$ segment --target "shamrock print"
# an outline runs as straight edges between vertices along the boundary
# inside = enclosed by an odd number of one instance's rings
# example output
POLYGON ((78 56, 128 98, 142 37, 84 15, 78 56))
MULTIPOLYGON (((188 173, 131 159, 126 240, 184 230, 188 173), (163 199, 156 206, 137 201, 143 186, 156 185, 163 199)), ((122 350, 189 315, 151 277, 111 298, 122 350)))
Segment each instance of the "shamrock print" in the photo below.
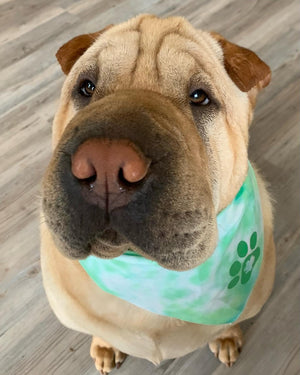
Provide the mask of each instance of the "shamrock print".
POLYGON ((257 232, 253 232, 250 238, 250 247, 253 251, 248 254, 249 249, 248 248, 248 244, 244 241, 240 241, 237 247, 237 253, 240 260, 235 261, 230 268, 229 273, 232 278, 227 287, 229 289, 234 288, 240 281, 242 285, 246 284, 250 279, 255 265, 260 255, 260 248, 256 247, 257 241, 257 232))

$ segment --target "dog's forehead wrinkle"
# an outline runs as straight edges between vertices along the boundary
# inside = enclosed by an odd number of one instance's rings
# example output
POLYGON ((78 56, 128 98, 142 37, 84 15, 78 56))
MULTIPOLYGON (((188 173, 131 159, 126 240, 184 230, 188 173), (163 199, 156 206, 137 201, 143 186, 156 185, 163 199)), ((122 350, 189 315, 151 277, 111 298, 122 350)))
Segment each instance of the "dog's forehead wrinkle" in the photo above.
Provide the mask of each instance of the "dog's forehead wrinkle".
MULTIPOLYGON (((178 30, 176 24, 175 28, 168 29, 163 32, 158 32, 154 35, 147 30, 147 33, 142 33, 140 40, 138 62, 135 70, 136 80, 140 79, 145 76, 145 69, 159 81, 161 76, 163 65, 168 65, 170 72, 177 69, 177 65, 181 64, 181 76, 188 70, 191 70, 195 65, 194 57, 190 53, 187 47, 189 44, 194 43, 178 30), (182 66, 186 67, 183 72, 182 66)), ((167 69, 164 69, 164 73, 167 73, 167 69)), ((192 49, 198 47, 194 45, 192 49)))
MULTIPOLYGON (((98 45, 98 58, 100 82, 101 88, 109 87, 108 91, 112 91, 126 87, 139 88, 150 88, 161 93, 175 91, 173 96, 185 95, 191 75, 201 68, 209 77, 214 74, 209 71, 214 62, 208 51, 210 47, 206 33, 194 30, 188 23, 180 18, 162 20, 149 16, 140 18, 139 23, 131 28, 123 30, 118 28, 107 33, 102 40, 102 46, 98 45)), ((221 64, 217 55, 216 60, 221 64)))

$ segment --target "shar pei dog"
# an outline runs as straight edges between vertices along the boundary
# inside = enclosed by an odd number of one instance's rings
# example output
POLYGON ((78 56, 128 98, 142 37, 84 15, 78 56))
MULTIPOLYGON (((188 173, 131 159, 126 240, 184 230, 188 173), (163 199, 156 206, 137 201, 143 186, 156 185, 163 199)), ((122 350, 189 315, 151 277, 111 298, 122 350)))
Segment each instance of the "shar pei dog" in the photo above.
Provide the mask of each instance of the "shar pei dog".
POLYGON ((121 365, 127 355, 144 358, 158 365, 162 360, 182 356, 208 343, 210 349, 226 366, 232 366, 239 356, 243 342, 240 322, 258 313, 270 295, 274 280, 275 258, 271 203, 263 179, 248 159, 249 130, 258 93, 271 82, 270 68, 253 52, 230 42, 218 34, 194 29, 185 19, 178 17, 162 19, 152 15, 140 15, 122 24, 110 25, 101 31, 76 37, 60 47, 56 56, 66 76, 53 126, 53 154, 43 179, 42 192, 41 259, 44 286, 51 307, 60 321, 67 327, 93 336, 90 353, 98 370, 104 374, 121 365))

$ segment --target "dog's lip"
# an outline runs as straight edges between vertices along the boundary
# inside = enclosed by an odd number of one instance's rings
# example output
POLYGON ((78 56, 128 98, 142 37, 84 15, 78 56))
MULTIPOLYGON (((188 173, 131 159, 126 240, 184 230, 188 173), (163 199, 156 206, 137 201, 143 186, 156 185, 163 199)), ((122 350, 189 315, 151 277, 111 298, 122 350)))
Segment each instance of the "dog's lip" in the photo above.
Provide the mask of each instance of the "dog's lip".
MULTIPOLYGON (((177 267, 173 267, 175 266, 169 263, 164 257, 165 254, 166 258, 169 254, 168 253, 164 254, 160 253, 159 256, 154 256, 149 254, 141 249, 129 244, 127 248, 125 249, 123 253, 129 250, 134 252, 140 256, 156 263, 163 268, 173 271, 187 271, 193 269, 197 267, 202 263, 199 259, 198 257, 189 258, 188 263, 193 265, 186 266, 188 265, 186 261, 180 262, 179 260, 177 263, 177 267)), ((182 254, 180 251, 177 252, 182 254)))
POLYGON ((102 238, 106 236, 110 236, 114 235, 114 236, 118 234, 117 231, 112 228, 108 226, 102 231, 101 235, 101 239, 102 238))
MULTIPOLYGON (((177 260, 176 267, 165 259, 161 253, 159 257, 152 256, 146 252, 127 242, 123 244, 119 244, 117 245, 106 242, 99 238, 97 245, 92 246, 92 254, 97 257, 104 259, 112 259, 120 256, 130 250, 134 252, 139 256, 155 262, 160 266, 168 270, 181 272, 190 270, 195 268, 201 264, 202 262, 196 257, 188 260, 188 266, 186 261, 181 262, 177 260), (110 251, 101 251, 101 244, 110 248, 110 251)), ((109 229, 113 231, 113 229, 109 229)))
POLYGON ((120 248, 120 246, 125 247, 128 241, 116 230, 110 227, 106 227, 102 232, 97 242, 101 243, 107 246, 114 248, 120 248))

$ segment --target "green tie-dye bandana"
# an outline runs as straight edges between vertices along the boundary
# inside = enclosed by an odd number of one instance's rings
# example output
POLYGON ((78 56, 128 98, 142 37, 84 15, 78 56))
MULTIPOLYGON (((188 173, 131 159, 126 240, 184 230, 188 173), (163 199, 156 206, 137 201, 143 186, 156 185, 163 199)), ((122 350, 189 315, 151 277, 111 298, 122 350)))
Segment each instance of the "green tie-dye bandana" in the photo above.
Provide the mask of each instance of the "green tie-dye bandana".
POLYGON ((201 265, 191 270, 180 272, 165 269, 156 263, 130 251, 114 259, 101 259, 92 255, 80 261, 81 265, 98 286, 105 291, 151 312, 195 323, 212 325, 232 323, 240 316, 250 295, 259 273, 263 254, 263 222, 257 183, 253 169, 249 163, 248 174, 244 183, 232 202, 218 214, 217 219, 219 238, 218 244, 212 256, 201 265))

